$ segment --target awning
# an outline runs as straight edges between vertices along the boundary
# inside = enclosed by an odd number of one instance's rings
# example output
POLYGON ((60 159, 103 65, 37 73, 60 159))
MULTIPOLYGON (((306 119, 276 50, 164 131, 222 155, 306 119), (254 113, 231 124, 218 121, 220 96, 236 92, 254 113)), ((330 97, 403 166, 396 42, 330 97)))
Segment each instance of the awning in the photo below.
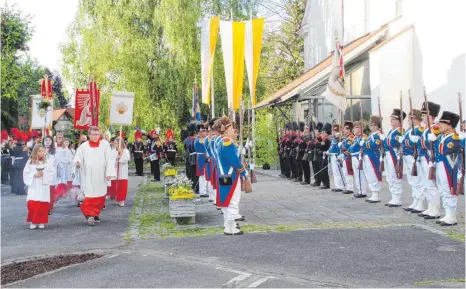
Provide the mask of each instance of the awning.
MULTIPOLYGON (((321 92, 323 83, 320 82, 326 81, 330 73, 333 51, 330 56, 312 68, 301 76, 256 105, 252 109, 258 109, 283 102, 304 91, 308 91, 314 87, 312 86, 319 86, 321 92)), ((377 30, 351 42, 343 48, 343 54, 345 66, 350 65, 352 60, 356 59, 358 56, 374 47, 378 40, 385 36, 385 35, 389 26, 385 25, 377 30)))

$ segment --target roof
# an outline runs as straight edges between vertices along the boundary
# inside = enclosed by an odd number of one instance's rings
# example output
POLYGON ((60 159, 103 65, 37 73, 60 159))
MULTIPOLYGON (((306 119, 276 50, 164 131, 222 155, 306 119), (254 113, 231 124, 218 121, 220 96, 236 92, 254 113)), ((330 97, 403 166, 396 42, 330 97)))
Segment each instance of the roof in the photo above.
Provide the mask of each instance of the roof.
POLYGON ((66 108, 62 109, 57 109, 53 110, 52 119, 52 121, 57 121, 65 112, 69 114, 70 115, 72 119, 74 119, 75 111, 75 109, 73 108, 66 108))
MULTIPOLYGON (((326 72, 327 69, 330 74, 330 67, 332 63, 333 51, 328 57, 315 66, 293 81, 257 104, 254 108, 260 108, 271 105, 276 102, 281 102, 290 98, 301 90, 304 89, 303 84, 308 86, 311 85, 315 78, 322 72, 326 72), (312 82, 309 84, 309 79, 312 82)), ((377 30, 361 37, 346 45, 343 49, 343 53, 345 64, 356 56, 353 52, 362 47, 367 49, 367 44, 372 45, 386 33, 388 26, 384 25, 377 30)))

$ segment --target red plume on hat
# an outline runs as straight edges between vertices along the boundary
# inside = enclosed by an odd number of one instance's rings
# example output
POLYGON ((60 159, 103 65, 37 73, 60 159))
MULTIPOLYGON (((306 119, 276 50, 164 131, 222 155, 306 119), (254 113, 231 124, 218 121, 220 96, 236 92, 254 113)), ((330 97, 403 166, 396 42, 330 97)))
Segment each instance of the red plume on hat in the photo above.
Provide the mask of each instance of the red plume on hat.
POLYGON ((29 141, 28 140, 28 136, 27 133, 21 131, 17 131, 16 135, 16 139, 17 141, 21 141, 21 140, 25 142, 29 141))
POLYGON ((136 131, 134 137, 135 135, 135 139, 140 138, 142 138, 142 134, 141 131, 138 130, 136 131))
POLYGON ((16 137, 16 136, 19 131, 20 130, 16 128, 12 128, 10 131, 13 136, 16 137))
POLYGON ((33 131, 31 130, 30 129, 27 133, 28 139, 32 139, 33 137, 33 131))
POLYGON ((172 130, 170 129, 168 129, 165 136, 166 139, 170 138, 174 138, 174 135, 172 130))
POLYGON ((33 133, 33 137, 38 137, 39 136, 39 132, 36 130, 34 130, 33 133))
POLYGON ((1 140, 8 140, 8 136, 9 137, 7 132, 6 130, 2 130, 1 133, 1 140))

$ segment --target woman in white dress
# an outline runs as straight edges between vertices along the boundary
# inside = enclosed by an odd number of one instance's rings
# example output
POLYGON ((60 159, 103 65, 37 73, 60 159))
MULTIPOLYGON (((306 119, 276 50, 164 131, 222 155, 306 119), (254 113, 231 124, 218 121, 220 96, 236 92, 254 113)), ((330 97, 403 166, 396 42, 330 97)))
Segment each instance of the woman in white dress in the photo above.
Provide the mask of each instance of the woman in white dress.
POLYGON ((30 159, 27 163, 23 171, 23 179, 25 184, 28 188, 27 197, 27 207, 28 209, 27 222, 31 222, 30 229, 37 229, 35 228, 43 229, 48 222, 48 214, 50 202, 50 186, 52 183, 56 172, 52 162, 48 159, 46 157, 45 151, 43 145, 38 144, 33 147, 30 159))
POLYGON ((116 168, 117 174, 117 179, 112 181, 112 183, 115 182, 112 186, 114 185, 116 203, 121 207, 123 207, 126 199, 128 188, 128 163, 130 159, 130 152, 126 147, 124 141, 118 137, 113 141, 112 157, 115 161, 116 168))

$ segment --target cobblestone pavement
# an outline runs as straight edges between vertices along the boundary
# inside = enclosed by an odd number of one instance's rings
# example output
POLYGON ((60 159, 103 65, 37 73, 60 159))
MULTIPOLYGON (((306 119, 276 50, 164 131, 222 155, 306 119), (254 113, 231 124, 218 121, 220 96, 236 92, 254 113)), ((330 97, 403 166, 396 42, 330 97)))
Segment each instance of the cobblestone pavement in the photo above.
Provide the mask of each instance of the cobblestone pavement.
MULTIPOLYGON (((425 220, 417 215, 404 211, 402 207, 392 208, 383 205, 390 200, 387 184, 383 184, 381 195, 382 202, 375 204, 369 204, 362 199, 356 199, 351 196, 311 187, 310 185, 303 185, 277 177, 280 172, 276 170, 257 170, 258 176, 258 182, 253 185, 253 192, 249 194, 243 193, 240 204, 240 213, 246 217, 244 224, 268 224, 272 225, 279 224, 302 224, 304 228, 315 227, 352 226, 403 225, 416 225, 453 234, 464 234, 465 214, 464 196, 459 196, 458 225, 450 227, 442 227, 436 224, 434 220, 425 220)), ((196 216, 198 226, 203 227, 220 226, 223 222, 221 213, 205 197, 198 200, 196 216)), ((411 190, 408 182, 403 182, 403 206, 411 205, 411 190)))

